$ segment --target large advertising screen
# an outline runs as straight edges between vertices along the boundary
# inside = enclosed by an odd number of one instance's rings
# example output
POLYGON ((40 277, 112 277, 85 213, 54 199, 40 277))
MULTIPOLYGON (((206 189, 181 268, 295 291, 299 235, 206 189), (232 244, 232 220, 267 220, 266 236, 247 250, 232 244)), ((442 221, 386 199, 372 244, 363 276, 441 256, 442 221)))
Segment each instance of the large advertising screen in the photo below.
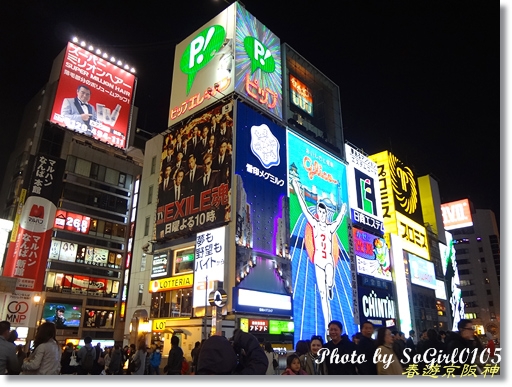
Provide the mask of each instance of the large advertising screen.
POLYGON ((172 87, 168 122, 169 126, 182 120, 233 92, 234 88, 234 75, 233 71, 234 63, 235 2, 176 46, 173 73, 172 87))
POLYGON ((382 214, 382 206, 377 165, 376 163, 353 147, 345 143, 345 152, 348 165, 347 169, 350 211, 352 223, 360 227, 380 234, 384 234, 384 220, 382 214))
MULTIPOLYGON (((237 191, 235 240, 236 244, 236 277, 235 282, 238 288, 257 292, 284 295, 289 298, 292 292, 291 265, 289 254, 289 229, 285 214, 287 202, 286 130, 243 103, 237 102, 237 117, 236 166, 235 175, 237 191)), ((274 304, 260 304, 263 309, 284 309, 274 304)), ((266 298, 263 294, 258 300, 282 300, 278 297, 266 298)), ((236 300, 243 300, 243 295, 248 293, 241 292, 236 300)), ((241 310, 242 305, 235 305, 236 310, 241 310)), ((282 313, 290 315, 291 309, 282 313)))
POLYGON ((290 99, 291 103, 302 110, 307 113, 311 116, 313 116, 313 98, 312 93, 309 87, 294 76, 290 73, 290 99))
POLYGON ((354 318, 354 305, 350 256, 348 196, 346 164, 298 136, 288 130, 287 134, 289 176, 288 177, 290 225, 291 234, 290 251, 292 266, 294 323, 302 329, 296 329, 294 340, 308 339, 314 334, 325 334, 327 325, 332 319, 341 321, 349 337, 358 331, 354 318))
POLYGON ((164 138, 160 167, 156 229, 156 240, 162 240, 178 238, 191 232, 196 232, 221 226, 231 220, 231 186, 233 131, 233 101, 219 102, 206 111, 195 116, 182 125, 175 125, 164 138))
POLYGON ((128 132, 131 115, 131 107, 135 90, 135 76, 129 72, 75 44, 70 42, 67 47, 54 102, 50 118, 51 122, 86 135, 115 147, 125 149, 127 145, 128 132))
POLYGON ((42 320, 45 322, 51 322, 55 323, 57 329, 70 328, 79 328, 82 314, 82 305, 77 303, 71 304, 67 303, 53 302, 46 302, 44 305, 42 315, 42 320))
POLYGON ((446 203, 441 204, 442 217, 445 230, 450 230, 472 226, 473 224, 470 204, 468 199, 462 199, 454 202, 446 203))
POLYGON ((377 278, 391 281, 392 279, 391 261, 390 260, 389 249, 384 238, 370 234, 356 228, 352 228, 353 236, 354 253, 356 257, 357 273, 371 276, 377 278))
POLYGON ((460 320, 465 318, 465 305, 462 296, 462 292, 460 286, 460 282, 456 259, 456 251, 454 245, 453 237, 451 233, 445 231, 445 234, 447 245, 440 243, 439 245, 444 276, 445 276, 446 298, 449 301, 453 323, 451 330, 457 331, 457 325, 460 320))
POLYGON ((282 119, 282 78, 280 40, 264 25, 255 18, 243 7, 236 3, 236 41, 235 48, 236 82, 235 88, 236 92, 243 96, 260 108, 282 119))

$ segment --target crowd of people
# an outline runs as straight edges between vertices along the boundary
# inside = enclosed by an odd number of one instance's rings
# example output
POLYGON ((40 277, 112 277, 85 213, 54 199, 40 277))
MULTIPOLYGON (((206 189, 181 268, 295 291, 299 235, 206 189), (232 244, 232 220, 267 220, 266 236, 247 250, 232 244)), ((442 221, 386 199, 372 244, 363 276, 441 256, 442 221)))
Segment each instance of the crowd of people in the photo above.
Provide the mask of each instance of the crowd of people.
MULTIPOLYGON (((458 324, 458 332, 447 332, 430 329, 422 331, 417 342, 415 341, 416 331, 410 330, 407 340, 403 332, 381 327, 376 330, 371 321, 361 324, 361 331, 349 338, 343 331, 342 323, 333 319, 328 325, 329 341, 325 342, 321 335, 313 335, 310 340, 301 340, 296 343, 294 352, 286 356, 286 367, 280 367, 279 356, 274 350, 270 342, 261 343, 254 335, 236 329, 231 339, 221 336, 212 336, 201 342, 196 342, 190 353, 191 362, 187 362, 178 335, 171 336, 171 347, 162 373, 168 375, 231 375, 235 374, 274 375, 407 375, 408 365, 415 364, 415 372, 420 375, 430 367, 421 356, 428 351, 449 354, 465 349, 481 353, 487 348, 489 360, 495 356, 496 346, 490 335, 486 347, 474 332, 471 320, 462 319, 458 324), (345 356, 351 361, 338 361, 345 356)), ((38 374, 115 375, 160 375, 163 366, 161 348, 157 346, 148 347, 142 336, 137 344, 128 345, 123 348, 119 345, 102 349, 99 343, 93 346, 91 337, 85 336, 83 345, 79 349, 69 341, 62 350, 56 339, 56 325, 51 322, 42 323, 37 330, 33 345, 29 353, 23 352, 23 346, 13 344, 17 337, 7 321, 0 321, 0 375, 38 374)), ((460 375, 466 365, 475 367, 475 375, 482 373, 481 356, 467 357, 461 364, 451 364, 451 374, 460 375)))

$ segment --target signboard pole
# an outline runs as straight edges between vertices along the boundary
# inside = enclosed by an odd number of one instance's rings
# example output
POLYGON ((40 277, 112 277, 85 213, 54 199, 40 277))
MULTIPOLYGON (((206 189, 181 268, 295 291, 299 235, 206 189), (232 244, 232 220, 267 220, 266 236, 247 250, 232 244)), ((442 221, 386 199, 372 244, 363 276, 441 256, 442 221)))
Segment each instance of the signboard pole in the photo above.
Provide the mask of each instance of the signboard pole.
POLYGON ((206 340, 208 338, 207 333, 207 316, 208 296, 208 284, 209 284, 208 280, 208 276, 207 274, 205 279, 206 289, 205 294, 204 313, 203 333, 203 338, 206 340))

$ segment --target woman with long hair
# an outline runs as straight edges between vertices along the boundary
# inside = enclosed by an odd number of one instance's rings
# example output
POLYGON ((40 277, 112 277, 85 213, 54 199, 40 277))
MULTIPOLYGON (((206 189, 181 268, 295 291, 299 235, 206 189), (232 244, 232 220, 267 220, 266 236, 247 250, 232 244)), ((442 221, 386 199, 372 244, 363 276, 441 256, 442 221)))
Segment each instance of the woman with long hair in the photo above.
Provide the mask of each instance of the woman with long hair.
POLYGON ((376 342, 377 350, 376 355, 380 350, 381 360, 384 356, 388 359, 392 359, 392 363, 385 363, 382 361, 377 362, 377 375, 402 375, 403 371, 400 361, 393 349, 393 337, 391 331, 385 327, 378 328, 376 342))
POLYGON ((268 361, 267 372, 266 370, 266 375, 276 375, 277 369, 278 368, 274 368, 273 360, 275 359, 278 366, 278 356, 276 352, 274 350, 270 342, 266 341, 264 347, 265 353, 268 361))
POLYGON ((47 375, 59 375, 61 366, 60 360, 61 358, 61 349, 56 340, 56 327, 54 323, 48 322, 43 322, 37 329, 34 341, 34 346, 29 357, 25 359, 22 368, 22 374, 34 375, 38 374, 47 375))
POLYGON ((327 375, 326 360, 321 363, 316 363, 319 359, 319 351, 323 346, 323 340, 321 336, 317 335, 313 335, 310 341, 310 345, 308 353, 301 355, 300 358, 302 369, 309 375, 327 375))
POLYGON ((301 368, 301 364, 299 356, 295 353, 292 354, 288 356, 287 357, 287 366, 286 370, 280 375, 309 375, 301 368))

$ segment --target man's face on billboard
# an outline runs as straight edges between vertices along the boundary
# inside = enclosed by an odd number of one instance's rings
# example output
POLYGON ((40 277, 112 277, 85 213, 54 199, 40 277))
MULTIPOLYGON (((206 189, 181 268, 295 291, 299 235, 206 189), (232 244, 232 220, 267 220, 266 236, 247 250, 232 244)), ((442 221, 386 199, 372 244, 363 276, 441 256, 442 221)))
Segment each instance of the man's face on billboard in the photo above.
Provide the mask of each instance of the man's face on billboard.
POLYGON ((80 101, 84 103, 87 103, 90 99, 90 94, 91 96, 90 90, 87 89, 83 87, 80 87, 77 91, 77 96, 80 101))

